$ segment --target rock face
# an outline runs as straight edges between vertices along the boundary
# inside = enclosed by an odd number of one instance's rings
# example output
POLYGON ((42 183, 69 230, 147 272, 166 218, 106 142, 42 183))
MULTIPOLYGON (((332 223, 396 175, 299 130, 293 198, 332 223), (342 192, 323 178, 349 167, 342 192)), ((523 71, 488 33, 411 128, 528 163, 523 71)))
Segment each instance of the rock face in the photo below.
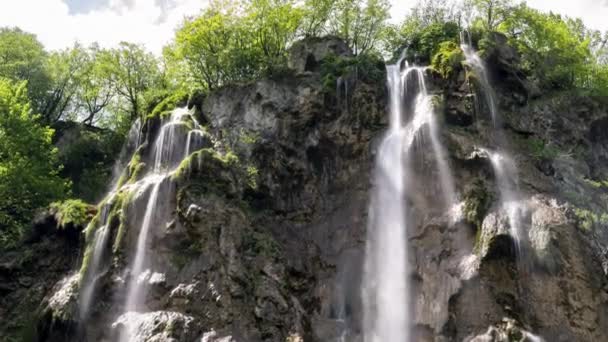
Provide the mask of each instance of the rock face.
MULTIPOLYGON (((0 264, 1 317, 11 316, 27 307, 16 298, 34 298, 31 309, 42 299, 37 341, 112 341, 127 333, 135 341, 362 341, 362 310, 361 295, 371 172, 377 144, 386 126, 385 83, 348 75, 333 75, 349 82, 348 96, 324 87, 318 64, 329 54, 351 56, 343 43, 331 38, 294 45, 290 64, 299 73, 283 78, 227 87, 192 101, 210 137, 210 146, 193 154, 180 167, 180 173, 163 183, 163 223, 155 226, 148 244, 151 268, 141 279, 146 288, 144 311, 124 313, 125 284, 129 277, 129 264, 149 190, 122 199, 122 205, 111 213, 108 253, 89 320, 82 330, 75 309, 73 262, 78 255, 71 244, 54 243, 48 253, 58 259, 33 259, 43 274, 35 274, 4 255, 0 264)), ((607 244, 606 183, 608 176, 608 140, 603 133, 608 115, 605 105, 592 99, 566 95, 531 96, 530 86, 516 68, 517 54, 497 35, 494 48, 488 56, 504 123, 503 132, 519 171, 520 190, 524 198, 525 259, 517 255, 504 210, 499 205, 496 175, 479 147, 493 147, 491 116, 476 104, 474 85, 462 67, 447 80, 437 79, 429 86, 441 103, 442 139, 447 148, 461 203, 449 213, 434 210, 436 170, 429 169, 422 146, 417 167, 427 178, 408 193, 415 224, 409 231, 414 335, 417 341, 539 341, 608 341, 607 244)), ((144 169, 151 142, 158 133, 159 122, 145 123, 140 158, 129 167, 129 178, 138 179, 135 164, 144 169)), ((2 331, 13 333, 17 327, 2 319, 2 331)))
POLYGON ((321 63, 325 58, 331 55, 338 56, 352 56, 352 52, 346 43, 342 40, 336 37, 327 36, 319 38, 308 38, 295 43, 290 50, 290 56, 288 62, 288 66, 295 71, 300 73, 305 72, 310 72, 319 71, 321 63))
MULTIPOLYGON (((62 231, 57 229, 57 222, 52 214, 46 213, 37 218, 33 229, 33 233, 18 250, 9 251, 0 254, 0 318, 0 335, 4 341, 41 340, 57 341, 61 340, 57 335, 53 336, 50 327, 44 324, 48 320, 41 320, 42 324, 38 324, 35 314, 37 310, 42 310, 41 315, 52 316, 52 310, 45 309, 51 306, 57 308, 67 306, 70 301, 70 285, 74 285, 72 271, 79 261, 79 252, 81 245, 79 234, 74 231, 62 231)), ((71 326, 62 326, 59 330, 69 331, 71 326)))

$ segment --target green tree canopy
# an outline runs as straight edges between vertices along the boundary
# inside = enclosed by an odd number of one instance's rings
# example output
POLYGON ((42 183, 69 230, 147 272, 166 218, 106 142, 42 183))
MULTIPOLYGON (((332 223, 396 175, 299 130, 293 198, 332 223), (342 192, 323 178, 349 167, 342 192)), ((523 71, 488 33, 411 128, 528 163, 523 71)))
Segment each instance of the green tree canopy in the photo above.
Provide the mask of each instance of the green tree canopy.
POLYGON ((27 81, 29 96, 35 109, 40 110, 44 105, 46 93, 50 85, 50 79, 45 68, 46 64, 47 55, 42 44, 38 41, 35 35, 25 32, 18 28, 0 28, 0 76, 15 81, 27 81))
POLYGON ((58 176, 59 168, 57 161, 57 151, 51 142, 53 130, 40 124, 40 115, 33 115, 27 95, 26 82, 16 83, 5 78, 0 78, 0 245, 5 247, 14 244, 25 233, 25 228, 33 217, 35 210, 65 196, 68 189, 68 184, 58 176))
POLYGON ((122 103, 117 106, 130 113, 131 121, 143 115, 142 110, 144 93, 149 90, 155 87, 159 80, 160 73, 158 62, 154 56, 139 45, 125 42, 121 42, 117 48, 96 53, 95 60, 99 63, 95 72, 99 72, 101 77, 107 79, 118 96, 122 103))
POLYGON ((522 67, 541 81, 543 85, 555 88, 569 88, 579 84, 581 78, 586 72, 586 66, 591 56, 589 48, 590 41, 587 37, 579 35, 561 16, 552 13, 546 14, 522 4, 513 9, 513 14, 499 26, 500 30, 508 34, 511 44, 516 47, 522 56, 522 67))

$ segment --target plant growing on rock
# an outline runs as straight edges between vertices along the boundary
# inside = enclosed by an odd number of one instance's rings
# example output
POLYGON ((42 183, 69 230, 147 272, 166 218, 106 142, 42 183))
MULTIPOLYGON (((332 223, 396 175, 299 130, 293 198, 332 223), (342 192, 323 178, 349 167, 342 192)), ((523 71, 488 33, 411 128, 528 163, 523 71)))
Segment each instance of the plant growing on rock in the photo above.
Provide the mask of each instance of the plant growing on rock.
POLYGON ((433 69, 437 71, 444 79, 448 79, 453 73, 462 67, 462 63, 464 60, 464 56, 459 46, 455 43, 451 41, 442 42, 439 46, 439 50, 433 57, 431 63, 433 69))
POLYGON ((70 227, 85 227, 95 214, 96 210, 95 207, 78 199, 70 199, 62 202, 57 202, 51 203, 50 208, 58 224, 58 228, 63 229, 70 227))

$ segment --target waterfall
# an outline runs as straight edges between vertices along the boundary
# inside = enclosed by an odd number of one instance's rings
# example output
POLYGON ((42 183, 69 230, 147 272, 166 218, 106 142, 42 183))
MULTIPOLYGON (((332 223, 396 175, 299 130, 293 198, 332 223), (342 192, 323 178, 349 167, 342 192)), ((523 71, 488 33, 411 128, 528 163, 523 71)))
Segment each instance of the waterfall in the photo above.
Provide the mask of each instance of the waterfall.
MULTIPOLYGON (((118 182, 113 186, 113 190, 106 196, 106 200, 102 202, 99 220, 86 229, 93 232, 87 253, 91 255, 84 260, 87 264, 82 267, 87 270, 81 280, 79 306, 80 315, 82 323, 86 323, 94 296, 97 281, 103 275, 102 266, 110 234, 110 217, 109 212, 113 205, 118 193, 129 194, 137 192, 138 196, 147 195, 145 210, 142 215, 135 246, 131 247, 134 252, 130 265, 129 277, 126 286, 126 296, 124 304, 125 314, 144 309, 146 290, 145 285, 151 273, 148 249, 150 236, 155 228, 161 226, 164 212, 160 206, 161 202, 167 199, 167 187, 163 186, 170 178, 179 164, 191 153, 203 147, 206 143, 204 131, 189 111, 184 108, 178 108, 173 111, 169 117, 163 120, 151 152, 151 166, 148 173, 140 180, 135 183, 126 184, 116 189, 118 182)), ((135 147, 140 143, 139 132, 141 125, 137 120, 129 134, 126 150, 135 153, 136 148, 131 145, 135 142, 135 147)), ((129 341, 132 331, 121 334, 121 341, 129 341)))
POLYGON ((154 222, 153 219, 156 213, 156 209, 161 183, 165 178, 165 175, 158 175, 154 174, 145 178, 143 188, 151 188, 144 214, 138 237, 135 252, 135 256, 131 268, 131 277, 128 285, 125 309, 131 311, 135 311, 144 299, 143 286, 142 282, 146 280, 142 276, 144 273, 144 263, 146 258, 147 242, 151 227, 154 222))
POLYGON ((463 51, 467 64, 472 68, 476 75, 482 89, 482 95, 490 113, 494 127, 496 128, 500 125, 497 119, 497 110, 496 99, 493 88, 490 84, 486 66, 481 58, 473 48, 470 37, 471 36, 464 32, 461 35, 461 50, 463 51))
POLYGON ((379 147, 375 165, 374 186, 370 203, 364 276, 362 294, 364 309, 364 338, 365 342, 410 341, 410 314, 412 302, 410 298, 408 254, 408 230, 412 224, 408 219, 408 204, 406 200, 411 157, 414 143, 424 137, 424 128, 428 128, 434 158, 440 173, 440 183, 445 205, 451 206, 456 198, 452 176, 438 134, 438 125, 433 109, 433 98, 428 94, 424 74, 426 69, 422 67, 408 66, 401 72, 401 61, 394 65, 387 65, 387 81, 389 93, 390 127, 379 147), (404 116, 406 105, 405 100, 414 98, 414 105, 408 121, 404 116))
MULTIPOLYGON (((86 320, 88 315, 91 302, 95 290, 95 286, 100 275, 98 270, 103 259, 104 250, 108 237, 108 231, 107 220, 113 197, 111 193, 107 202, 102 204, 100 219, 103 224, 95 231, 93 239, 93 249, 87 253, 92 253, 91 259, 86 272, 81 280, 81 286, 79 302, 79 313, 81 321, 86 320)), ((95 227, 87 227, 87 229, 91 229, 95 227)))
POLYGON ((473 48, 468 35, 462 32, 461 37, 461 48, 466 58, 466 62, 473 70, 477 77, 485 103, 489 110, 491 115, 494 129, 494 139, 496 146, 496 151, 491 151, 487 149, 482 149, 488 156, 491 162, 497 181, 498 188, 500 196, 501 207, 504 213, 506 213, 509 224, 510 234, 514 240, 516 253, 521 267, 523 253, 522 242, 525 237, 525 233, 522 226, 524 213, 527 209, 518 188, 518 171, 515 163, 506 150, 507 150, 507 142, 500 129, 501 128, 494 91, 489 81, 487 69, 483 61, 473 48))

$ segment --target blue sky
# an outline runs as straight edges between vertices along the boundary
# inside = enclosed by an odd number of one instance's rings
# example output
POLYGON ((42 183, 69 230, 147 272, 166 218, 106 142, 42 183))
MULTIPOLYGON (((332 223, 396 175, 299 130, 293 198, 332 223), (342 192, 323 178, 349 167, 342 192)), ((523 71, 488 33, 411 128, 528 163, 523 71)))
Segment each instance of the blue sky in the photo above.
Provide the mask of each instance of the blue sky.
MULTIPOLYGON (((196 15, 206 4, 208 0, 0 0, 0 26, 18 26, 25 30, 36 34, 48 49, 62 49, 70 46, 76 41, 86 44, 97 42, 104 47, 114 46, 121 41, 129 41, 142 44, 155 53, 159 54, 163 46, 173 38, 174 31, 186 15, 196 15)), ((608 31, 608 0, 527 0, 530 6, 546 11, 552 11, 575 17, 581 17, 589 27, 608 31)), ((391 13, 395 18, 401 18, 418 1, 414 0, 390 0, 393 6, 391 13)))
POLYGON ((69 13, 72 14, 87 13, 93 10, 101 8, 108 4, 109 0, 65 0, 65 2, 69 8, 69 13))

